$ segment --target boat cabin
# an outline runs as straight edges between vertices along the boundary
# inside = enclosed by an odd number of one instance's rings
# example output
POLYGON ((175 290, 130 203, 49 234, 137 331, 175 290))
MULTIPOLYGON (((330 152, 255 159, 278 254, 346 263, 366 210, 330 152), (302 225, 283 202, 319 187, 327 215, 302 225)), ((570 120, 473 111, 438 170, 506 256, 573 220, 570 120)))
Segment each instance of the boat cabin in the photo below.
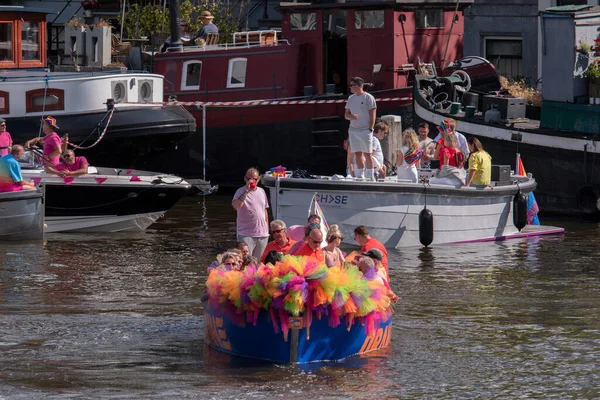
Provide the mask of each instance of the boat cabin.
POLYGON ((230 43, 219 43, 212 37, 200 46, 184 46, 182 52, 168 52, 155 55, 154 72, 165 76, 165 96, 176 96, 179 101, 235 101, 320 95, 347 94, 349 90, 347 86, 348 78, 359 75, 371 84, 370 91, 391 90, 410 86, 412 77, 419 68, 433 68, 448 64, 461 56, 464 31, 463 10, 475 0, 446 1, 442 0, 383 0, 376 2, 352 1, 328 4, 294 3, 279 3, 283 18, 281 31, 237 32, 230 43))
POLYGON ((46 38, 46 15, 56 11, 38 8, 19 6, 0 6, 0 69, 33 68, 43 68, 47 66, 46 38))

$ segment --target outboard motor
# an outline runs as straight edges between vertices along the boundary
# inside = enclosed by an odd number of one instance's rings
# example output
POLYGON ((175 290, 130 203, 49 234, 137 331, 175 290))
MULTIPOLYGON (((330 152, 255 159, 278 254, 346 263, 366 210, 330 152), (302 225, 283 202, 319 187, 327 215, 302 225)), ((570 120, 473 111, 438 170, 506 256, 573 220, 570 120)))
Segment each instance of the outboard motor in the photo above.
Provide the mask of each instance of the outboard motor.
POLYGON ((515 196, 513 200, 513 222, 515 226, 520 232, 527 224, 527 196, 519 190, 515 196))

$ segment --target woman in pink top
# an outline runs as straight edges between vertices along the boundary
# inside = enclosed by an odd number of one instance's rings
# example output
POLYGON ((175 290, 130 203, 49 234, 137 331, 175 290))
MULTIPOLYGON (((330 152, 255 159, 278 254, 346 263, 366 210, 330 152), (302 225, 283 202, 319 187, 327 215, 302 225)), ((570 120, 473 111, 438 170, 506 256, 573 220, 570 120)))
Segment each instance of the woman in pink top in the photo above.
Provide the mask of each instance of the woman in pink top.
POLYGON ((10 134, 6 130, 6 121, 2 118, 0 118, 0 157, 9 154, 10 150, 10 148, 12 145, 12 139, 10 134))
POLYGON ((30 140, 25 143, 25 147, 29 148, 36 144, 43 143, 43 156, 44 158, 42 162, 45 166, 50 165, 56 165, 60 162, 61 146, 61 139, 55 131, 58 127, 56 124, 56 119, 49 116, 42 119, 42 130, 45 135, 44 137, 36 138, 30 140))
POLYGON ((62 157, 64 161, 54 166, 48 166, 45 168, 46 172, 56 174, 62 177, 69 177, 83 175, 87 174, 89 165, 85 157, 82 156, 76 157, 73 150, 66 150, 62 157))

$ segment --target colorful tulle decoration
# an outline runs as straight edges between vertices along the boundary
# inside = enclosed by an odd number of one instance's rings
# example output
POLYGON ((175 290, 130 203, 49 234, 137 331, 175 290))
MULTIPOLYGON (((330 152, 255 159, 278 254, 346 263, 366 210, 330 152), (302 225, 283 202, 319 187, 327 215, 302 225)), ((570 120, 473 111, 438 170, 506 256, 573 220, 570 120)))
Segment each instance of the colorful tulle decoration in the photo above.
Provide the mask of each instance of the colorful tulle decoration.
POLYGON ((330 268, 309 258, 290 256, 288 255, 274 265, 249 266, 243 271, 227 270, 218 266, 220 259, 209 267, 209 276, 206 282, 209 306, 220 309, 233 321, 241 325, 248 323, 256 325, 259 312, 267 312, 272 320, 275 331, 281 330, 286 338, 291 318, 302 318, 307 337, 313 316, 318 319, 326 317, 330 326, 335 327, 344 321, 348 328, 357 322, 366 326, 368 335, 374 334, 381 323, 386 321, 391 317, 392 309, 390 300, 392 293, 386 282, 373 270, 363 274, 356 265, 344 261, 343 265, 330 268))

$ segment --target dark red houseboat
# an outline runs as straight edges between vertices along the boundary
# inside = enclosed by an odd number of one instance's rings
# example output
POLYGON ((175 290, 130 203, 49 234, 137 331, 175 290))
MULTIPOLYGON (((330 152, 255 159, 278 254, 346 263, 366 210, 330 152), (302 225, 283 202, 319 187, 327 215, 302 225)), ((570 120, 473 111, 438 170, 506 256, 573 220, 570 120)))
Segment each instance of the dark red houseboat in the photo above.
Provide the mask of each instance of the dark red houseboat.
POLYGON ((183 103, 196 118, 198 131, 187 139, 171 157, 180 161, 177 173, 187 176, 203 176, 203 150, 206 154, 206 173, 213 182, 224 184, 240 181, 245 169, 253 164, 264 170, 283 163, 288 169, 302 168, 312 173, 331 174, 345 172, 345 153, 341 145, 347 136, 348 123, 343 117, 350 76, 360 76, 373 85, 368 89, 378 100, 378 116, 392 114, 403 116, 403 127, 412 123, 412 96, 410 87, 420 60, 440 66, 461 57, 464 30, 463 9, 474 0, 380 0, 365 1, 323 1, 311 3, 279 3, 283 16, 282 31, 237 32, 231 43, 207 44, 203 46, 184 47, 182 51, 155 55, 154 72, 165 76, 164 99, 183 103), (205 106, 206 147, 203 148, 203 110, 205 106))

